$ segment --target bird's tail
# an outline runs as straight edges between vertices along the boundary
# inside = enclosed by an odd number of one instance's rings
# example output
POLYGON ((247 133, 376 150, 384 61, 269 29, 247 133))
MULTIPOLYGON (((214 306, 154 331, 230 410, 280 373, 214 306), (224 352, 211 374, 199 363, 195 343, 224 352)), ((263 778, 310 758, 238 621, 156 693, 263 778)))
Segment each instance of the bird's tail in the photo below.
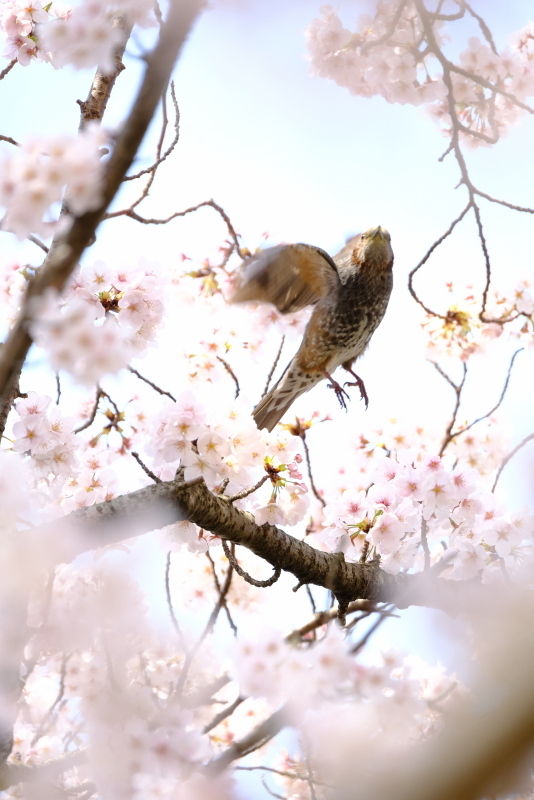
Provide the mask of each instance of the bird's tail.
POLYGON ((259 429, 265 429, 271 431, 298 397, 322 379, 322 375, 306 375, 297 370, 289 368, 275 385, 258 404, 253 411, 253 417, 259 429))
POLYGON ((253 416, 258 429, 266 429, 271 432, 273 429, 290 407, 296 397, 287 398, 281 404, 275 394, 275 389, 272 389, 260 402, 254 409, 253 416))

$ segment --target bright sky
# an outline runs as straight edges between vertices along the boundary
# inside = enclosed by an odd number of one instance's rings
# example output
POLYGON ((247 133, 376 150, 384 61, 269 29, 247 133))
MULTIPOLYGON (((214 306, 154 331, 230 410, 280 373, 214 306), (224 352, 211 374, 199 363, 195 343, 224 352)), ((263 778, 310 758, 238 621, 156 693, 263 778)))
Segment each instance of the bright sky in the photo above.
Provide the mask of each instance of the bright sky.
MULTIPOLYGON (((338 439, 324 425, 310 437, 319 483, 327 478, 342 440, 355 436, 362 426, 393 417, 426 422, 436 418, 444 425, 453 407, 453 393, 424 360, 419 324, 422 316, 406 291, 408 273, 466 204, 465 189, 454 190, 460 174, 452 157, 437 163, 448 143, 423 109, 354 97, 332 83, 308 76, 303 30, 318 13, 319 0, 218 2, 198 22, 177 68, 175 79, 181 115, 181 138, 176 151, 156 181, 153 197, 143 207, 147 215, 163 216, 213 197, 228 213, 248 248, 259 246, 264 230, 270 233, 270 242, 301 241, 321 246, 333 254, 348 236, 377 223, 390 229, 395 256, 395 288, 387 315, 360 367, 372 402, 367 414, 355 396, 338 439)), ((85 99, 92 75, 87 72, 54 72, 48 64, 15 69, 1 85, 0 132, 20 140, 28 133, 75 132, 79 114, 75 99, 85 99)), ((164 227, 140 229, 126 218, 104 228, 88 259, 136 261, 141 251, 165 263, 175 263, 182 252, 200 259, 213 253, 227 232, 215 213, 208 209, 164 227)), ((520 205, 532 206, 534 119, 524 119, 499 145, 467 154, 472 178, 482 190, 520 205)), ((517 279, 532 276, 532 218, 484 203, 483 218, 494 266, 495 283, 504 291, 511 289, 517 279)), ((431 306, 446 309, 445 280, 482 285, 484 268, 472 218, 462 223, 453 238, 425 268, 416 285, 431 306)), ((533 355, 526 352, 513 379, 503 412, 509 427, 512 446, 533 430, 532 409, 534 400, 533 355)), ((503 358, 475 363, 465 415, 470 418, 485 413, 498 399, 506 370, 503 358)), ((475 0, 474 5, 485 16, 500 45, 527 22, 533 6, 526 1, 475 0)), ((513 507, 532 501, 533 448, 519 455, 502 480, 513 507)), ((142 64, 130 57, 104 121, 110 127, 119 123, 128 107, 142 64)), ((340 417, 335 399, 324 385, 302 400, 301 410, 322 407, 340 417)), ((348 28, 358 15, 373 5, 369 0, 343 0, 338 4, 348 28)), ((15 238, 3 233, 4 256, 14 252, 15 238)), ((39 254, 32 245, 23 249, 32 263, 39 264, 39 254)), ((172 389, 168 365, 160 365, 167 386, 172 389)), ((143 166, 151 161, 149 146, 143 166)))

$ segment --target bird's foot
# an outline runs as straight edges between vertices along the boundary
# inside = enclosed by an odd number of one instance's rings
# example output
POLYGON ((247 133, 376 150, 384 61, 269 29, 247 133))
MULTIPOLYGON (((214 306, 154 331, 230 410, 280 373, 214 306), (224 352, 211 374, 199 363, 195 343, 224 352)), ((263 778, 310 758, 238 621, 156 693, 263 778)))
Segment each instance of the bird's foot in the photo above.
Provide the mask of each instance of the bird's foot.
POLYGON ((350 400, 350 396, 341 385, 334 380, 330 374, 325 371, 324 374, 329 380, 328 388, 330 388, 334 390, 340 404, 343 409, 347 410, 346 399, 350 400))
POLYGON ((369 404, 369 400, 365 386, 363 380, 355 373, 350 369, 345 368, 347 372, 348 372, 355 378, 355 382, 347 382, 343 385, 351 387, 358 386, 362 400, 364 400, 366 409, 367 410, 369 404))

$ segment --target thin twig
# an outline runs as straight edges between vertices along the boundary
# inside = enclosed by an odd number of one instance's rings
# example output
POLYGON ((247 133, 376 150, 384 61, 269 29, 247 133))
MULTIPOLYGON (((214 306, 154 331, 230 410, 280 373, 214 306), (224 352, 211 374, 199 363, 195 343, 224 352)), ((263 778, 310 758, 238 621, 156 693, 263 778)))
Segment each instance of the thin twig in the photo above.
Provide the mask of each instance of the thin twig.
POLYGON ((176 398, 169 392, 164 390, 138 372, 138 371, 129 365, 127 367, 128 371, 129 371, 143 381, 160 394, 167 396, 176 403, 176 398))
POLYGON ((473 187, 473 193, 491 202, 502 205, 506 207, 520 212, 534 214, 534 209, 532 208, 515 205, 508 202, 493 197, 473 187))
POLYGON ((268 480, 270 476, 266 473, 252 488, 243 491, 235 495, 231 496, 227 498, 229 502, 234 502, 245 498, 256 491, 268 480))
POLYGON ((6 76, 13 68, 17 62, 17 59, 13 59, 0 73, 0 80, 4 79, 6 76))
POLYGON ((102 390, 98 386, 95 400, 91 414, 87 422, 82 425, 73 431, 76 434, 86 429, 92 425, 96 417, 100 400, 102 398, 103 394, 102 390))
MULTIPOLYGON (((174 81, 171 81, 171 95, 175 111, 175 135, 173 140, 163 155, 158 155, 157 159, 151 166, 141 170, 136 174, 124 177, 124 181, 130 181, 138 178, 146 174, 155 172, 161 163, 166 160, 173 151, 178 143, 180 132, 180 113, 176 98, 174 81)), ((164 115, 164 123, 162 133, 158 147, 158 152, 161 148, 162 142, 167 121, 165 104, 163 101, 164 115)))
POLYGON ((189 672, 194 659, 203 642, 213 629, 217 620, 219 614, 223 606, 231 584, 233 574, 233 570, 230 564, 228 570, 224 583, 221 588, 218 601, 212 611, 204 629, 192 648, 187 652, 182 669, 182 670, 176 685, 176 695, 181 695, 185 686, 189 672))
POLYGON ((218 212, 225 222, 229 233, 236 248, 237 252, 241 255, 241 251, 239 243, 239 238, 228 216, 222 207, 217 204, 213 199, 210 199, 188 208, 183 211, 172 213, 169 217, 161 219, 153 218, 146 218, 141 216, 131 208, 125 209, 115 212, 106 213, 103 218, 108 219, 120 216, 127 216, 141 223, 146 224, 160 225, 165 224, 177 218, 188 214, 194 212, 203 207, 210 207, 218 212))
POLYGON ((362 54, 372 48, 380 45, 389 39, 394 32, 400 19, 403 10, 406 5, 406 0, 401 0, 398 6, 390 24, 386 32, 382 36, 377 39, 363 43, 360 47, 362 54))
POLYGON ((285 795, 280 794, 272 790, 267 783, 266 778, 263 774, 260 778, 263 787, 269 796, 273 797, 276 800, 289 800, 289 798, 285 795))
POLYGON ((206 734, 214 728, 216 727, 227 718, 243 703, 246 698, 239 696, 236 699, 218 714, 207 724, 205 726, 202 732, 206 734))
POLYGON ((306 780, 310 789, 310 796, 311 800, 317 800, 317 795, 316 795, 310 756, 309 755, 309 750, 308 746, 303 747, 304 762, 306 766, 307 775, 306 776, 306 780))
POLYGON ((315 615, 317 612, 317 610, 315 601, 309 585, 307 584, 306 583, 305 587, 312 609, 312 611, 315 615))
POLYGON ((379 619, 373 624, 359 642, 354 645, 350 650, 350 654, 354 654, 360 651, 365 645, 378 628, 389 616, 389 610, 394 607, 394 604, 389 604, 385 607, 383 612, 377 612, 381 614, 380 615, 379 619))
POLYGON ((450 434, 450 439, 452 439, 459 435, 464 433, 481 421, 489 417, 499 408, 503 401, 507 391, 515 359, 519 353, 523 352, 523 348, 519 348, 513 355, 509 365, 505 382, 499 399, 492 409, 482 416, 479 417, 464 427, 450 434))
POLYGON ((278 734, 287 725, 287 708, 283 706, 262 722, 248 734, 241 739, 233 742, 228 748, 205 765, 204 769, 207 774, 216 775, 222 773, 232 762, 253 752, 278 734))
POLYGON ((184 635, 176 617, 172 601, 170 586, 170 578, 171 556, 172 551, 168 551, 166 559, 165 580, 165 586, 167 605, 173 627, 180 640, 183 649, 186 653, 187 649, 184 635))
POLYGON ((61 386, 59 372, 55 372, 56 384, 56 388, 57 392, 56 397, 56 405, 60 405, 59 404, 61 396, 61 386))
POLYGON ((456 399, 451 419, 446 429, 443 441, 439 453, 441 457, 451 440, 451 433, 455 425, 461 401, 461 396, 466 380, 468 370, 466 362, 462 362, 463 374, 461 382, 455 387, 456 399))
POLYGON ((490 30, 487 25, 483 18, 478 15, 465 0, 462 0, 462 4, 464 7, 479 24, 479 26, 486 40, 489 44, 491 48, 495 55, 499 55, 490 30))
POLYGON ((431 363, 436 370, 449 384, 456 393, 458 389, 458 386, 450 377, 441 367, 438 363, 433 361, 429 359, 429 363, 431 363))
POLYGON ((234 372, 228 362, 220 356, 217 355, 216 357, 218 361, 222 363, 226 370, 230 375, 233 379, 236 387, 234 399, 237 399, 240 393, 240 386, 237 378, 234 372))
MULTIPOLYGON (((313 619, 299 628, 293 630, 285 637, 288 642, 293 642, 298 643, 308 634, 336 619, 337 615, 337 608, 331 608, 329 610, 315 613, 313 619)), ((355 600, 350 603, 346 612, 348 614, 363 611, 367 613, 373 613, 378 609, 375 602, 368 600, 355 600)))
MULTIPOLYGON (((221 595, 221 584, 218 577, 216 570, 215 563, 208 549, 206 552, 206 555, 210 563, 214 580, 215 587, 217 592, 221 595)), ((234 622, 229 609, 226 599, 224 599, 223 607, 225 611, 229 624, 235 637, 237 637, 238 631, 237 627, 234 622)))
POLYGON ((534 432, 523 439, 503 460, 497 472, 494 483, 492 487, 491 491, 494 492, 502 472, 511 459, 515 456, 517 452, 523 448, 529 441, 534 440, 534 432))
POLYGON ((281 574, 281 568, 277 567, 274 567, 274 572, 270 579, 262 580, 258 580, 253 578, 244 570, 240 566, 235 557, 235 546, 233 542, 230 548, 224 539, 221 539, 222 546, 226 556, 232 568, 249 584, 259 588, 267 588, 274 584, 279 578, 281 574))
POLYGON ((22 146, 18 143, 18 142, 11 137, 0 134, 0 141, 4 141, 18 147, 22 146))
POLYGON ((118 407, 109 394, 100 387, 100 391, 103 397, 105 397, 112 406, 117 417, 121 416, 120 415, 120 412, 118 407))
POLYGON ((466 215, 472 206, 471 199, 461 213, 451 224, 445 233, 434 242, 423 258, 409 274, 408 279, 408 289, 413 298, 428 314, 446 320, 446 316, 433 311, 425 305, 421 299, 417 295, 413 287, 413 278, 416 273, 428 260, 434 251, 453 231, 456 226, 466 215))
POLYGON ((268 375, 263 393, 260 399, 263 399, 266 395, 268 391, 271 380, 280 359, 285 340, 285 335, 283 335, 280 344, 278 351, 270 371, 268 375))
POLYGON ((483 322, 492 322, 492 319, 485 319, 485 312, 487 303, 487 299, 491 280, 491 265, 489 253, 483 229, 480 212, 478 205, 474 204, 473 205, 478 233, 484 257, 486 272, 486 280, 482 296, 482 305, 479 315, 479 319, 483 322))
POLYGON ((324 508, 326 506, 326 502, 319 493, 315 485, 312 472, 311 465, 309 450, 305 437, 305 431, 302 431, 300 437, 303 443, 304 448, 308 474, 310 482, 310 486, 314 495, 324 508))
MULTIPOLYGON (((297 771, 291 772, 270 767, 263 765, 246 766, 238 765, 233 769, 243 771, 253 771, 260 770, 273 773, 294 780, 299 780, 304 781, 305 777, 297 771)), ((315 785, 324 786, 328 788, 334 788, 331 784, 315 779, 315 785)))
POLYGON ((37 742, 48 732, 52 724, 55 710, 62 701, 64 697, 66 672, 67 663, 70 657, 70 654, 63 654, 60 672, 60 681, 57 695, 31 740, 30 746, 34 747, 37 742))
POLYGON ((152 472, 144 463, 141 459, 138 453, 134 451, 130 451, 132 456, 147 475, 156 483, 162 483, 161 479, 152 472))
POLYGON ((33 234, 29 234, 27 237, 29 241, 36 245, 46 253, 50 252, 49 251, 49 247, 48 247, 35 236, 33 234))

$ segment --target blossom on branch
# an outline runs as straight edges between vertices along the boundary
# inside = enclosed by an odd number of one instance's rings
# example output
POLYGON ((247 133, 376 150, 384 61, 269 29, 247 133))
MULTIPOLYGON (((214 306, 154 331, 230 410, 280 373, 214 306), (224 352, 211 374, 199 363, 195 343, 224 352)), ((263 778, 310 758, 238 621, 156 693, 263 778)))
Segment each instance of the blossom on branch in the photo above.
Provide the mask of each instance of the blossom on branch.
POLYGON ((97 208, 101 201, 101 181, 103 169, 100 149, 107 139, 105 134, 98 125, 90 125, 76 137, 63 135, 44 138, 31 137, 15 153, 5 157, 0 165, 0 206, 7 208, 2 223, 2 229, 14 232, 20 240, 33 232, 49 238, 57 226, 57 213, 53 207, 63 199, 67 202, 70 213, 77 216, 97 208))

